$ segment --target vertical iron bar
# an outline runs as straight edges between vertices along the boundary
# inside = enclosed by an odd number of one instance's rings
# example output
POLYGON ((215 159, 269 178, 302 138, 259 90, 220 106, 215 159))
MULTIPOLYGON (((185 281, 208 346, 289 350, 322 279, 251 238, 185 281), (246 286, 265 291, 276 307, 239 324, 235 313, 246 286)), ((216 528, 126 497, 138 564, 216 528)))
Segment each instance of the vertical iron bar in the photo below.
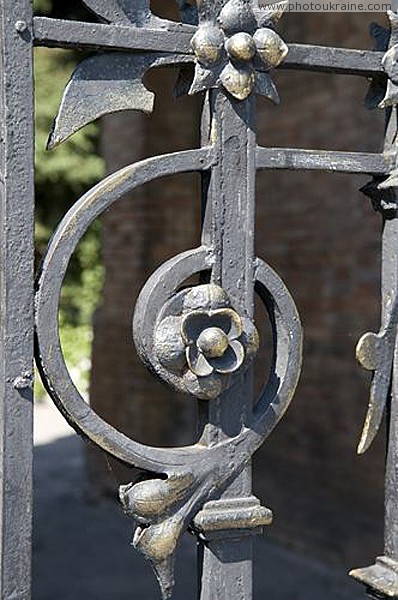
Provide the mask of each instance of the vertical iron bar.
MULTIPOLYGON (((385 544, 384 553, 386 557, 394 560, 398 566, 398 358, 397 337, 395 348, 391 396, 388 408, 388 444, 386 466, 385 495, 385 533, 384 538, 385 544)), ((393 219, 385 220, 383 236, 388 242, 383 249, 383 277, 382 284, 385 298, 389 293, 392 302, 393 297, 398 291, 398 219, 396 214, 393 219)))
MULTIPOLYGON (((385 481, 384 549, 383 556, 377 557, 375 564, 369 567, 352 572, 353 576, 367 586, 369 597, 378 600, 385 598, 396 597, 398 593, 398 337, 396 336, 393 366, 391 391, 387 405, 388 418, 387 423, 387 451, 385 481)), ((396 214, 390 218, 384 218, 383 235, 382 266, 382 293, 383 297, 382 310, 382 318, 388 308, 387 304, 393 302, 398 290, 398 218, 396 214)))
MULTIPOLYGON (((397 347, 398 339, 396 335, 392 377, 392 387, 388 407, 387 457, 386 464, 385 491, 384 555, 398 566, 398 358, 397 347)), ((382 320, 388 308, 387 302, 394 302, 398 295, 398 215, 397 212, 384 219, 383 228, 382 271, 382 320)), ((385 153, 394 151, 395 142, 397 133, 397 107, 388 110, 385 143, 385 153)))
POLYGON ((33 234, 34 212, 33 161, 33 131, 32 8, 30 0, 0 0, 0 122, 1 132, 0 155, 0 216, 1 220, 0 299, 0 469, 1 476, 0 495, 1 514, 0 527, 0 597, 4 600, 31 600, 31 531, 32 509, 32 462, 33 440, 32 432, 33 332, 33 234))
MULTIPOLYGON (((236 101, 219 91, 211 91, 206 100, 202 132, 203 141, 214 143, 218 149, 218 165, 213 170, 207 191, 207 199, 204 220, 203 242, 208 244, 211 240, 215 253, 212 280, 226 291, 237 311, 252 317, 254 310, 253 280, 254 270, 255 147, 256 141, 254 126, 254 98, 242 102, 236 101)), ((218 515, 234 506, 235 517, 256 501, 251 492, 251 465, 248 465, 229 488, 221 495, 220 500, 208 503, 202 512, 202 521, 209 523, 207 531, 205 526, 201 535, 203 545, 200 552, 202 579, 200 600, 250 600, 252 596, 252 575, 253 531, 242 529, 214 529, 218 515)), ((238 434, 252 408, 252 369, 249 369, 239 383, 223 394, 216 400, 202 406, 201 422, 205 424, 201 442, 211 445, 238 434)))
MULTIPOLYGON (((381 311, 381 321, 395 337, 393 362, 386 365, 385 377, 392 381, 387 400, 387 451, 385 481, 384 549, 383 555, 376 558, 375 564, 369 567, 354 570, 350 573, 354 578, 366 585, 369 597, 377 599, 394 597, 398 597, 398 341, 395 318, 390 318, 391 309, 396 303, 398 296, 398 210, 388 210, 383 215, 381 292, 382 296, 381 311)), ((387 109, 384 153, 387 157, 395 153, 397 125, 397 107, 387 109)), ((395 189, 384 190, 385 200, 391 200, 391 196, 396 194, 395 189)))

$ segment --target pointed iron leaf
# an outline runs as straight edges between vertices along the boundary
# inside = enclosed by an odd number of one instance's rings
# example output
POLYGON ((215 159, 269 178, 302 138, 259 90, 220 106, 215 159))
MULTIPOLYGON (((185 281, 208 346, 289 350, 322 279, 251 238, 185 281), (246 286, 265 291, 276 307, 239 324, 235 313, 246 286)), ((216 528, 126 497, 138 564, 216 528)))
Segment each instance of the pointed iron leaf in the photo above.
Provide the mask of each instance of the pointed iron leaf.
POLYGON ((255 91, 259 94, 264 96, 275 104, 277 105, 280 104, 280 98, 276 87, 274 83, 270 74, 266 72, 262 72, 258 71, 256 75, 256 84, 255 91))
POLYGON ((289 4, 288 0, 279 2, 275 5, 270 4, 269 8, 253 9, 257 20, 258 27, 276 27, 276 26, 286 10, 287 10, 289 4))
POLYGON ((89 123, 106 114, 126 110, 137 110, 148 113, 152 112, 155 98, 154 94, 146 89, 142 82, 142 78, 147 70, 155 66, 182 63, 182 57, 174 55, 148 54, 137 54, 113 53, 111 54, 93 56, 83 61, 76 69, 64 93, 62 101, 48 144, 49 149, 54 148, 89 123))
POLYGON ((206 22, 211 22, 215 23, 219 14, 225 3, 225 0, 196 0, 197 5, 198 9, 199 20, 201 23, 206 22))
POLYGON ((150 17, 150 4, 149 0, 83 0, 87 7, 95 13, 107 21, 113 23, 143 25, 150 17))

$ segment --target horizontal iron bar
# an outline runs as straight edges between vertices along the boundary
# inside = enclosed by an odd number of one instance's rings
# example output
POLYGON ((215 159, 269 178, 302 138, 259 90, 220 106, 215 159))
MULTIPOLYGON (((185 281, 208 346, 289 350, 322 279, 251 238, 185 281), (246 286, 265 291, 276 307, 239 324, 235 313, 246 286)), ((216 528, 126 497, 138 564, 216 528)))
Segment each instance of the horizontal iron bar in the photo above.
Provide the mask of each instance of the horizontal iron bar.
POLYGON ((40 46, 85 49, 96 49, 105 48, 119 50, 161 51, 184 54, 191 53, 190 42, 196 28, 183 24, 178 24, 174 27, 162 29, 140 28, 113 24, 89 23, 77 21, 54 19, 43 17, 34 17, 34 42, 36 46, 40 46))
MULTIPOLYGON (((134 28, 125 26, 62 20, 43 17, 35 17, 34 22, 34 31, 35 45, 53 47, 91 49, 106 48, 120 50, 162 51, 183 54, 192 54, 190 43, 195 28, 189 25, 181 24, 173 24, 167 29, 134 28)), ((367 50, 358 50, 297 44, 290 44, 288 54, 282 66, 285 68, 353 74, 369 76, 384 72, 381 65, 383 53, 367 50)))
POLYGON ((390 171, 390 166, 383 154, 352 152, 345 152, 280 148, 269 148, 257 147, 257 169, 264 169, 312 170, 320 170, 332 172, 349 173, 358 173, 378 175, 387 175, 390 171))
POLYGON ((363 75, 369 77, 379 73, 385 74, 381 63, 384 53, 371 50, 362 50, 298 44, 289 44, 289 52, 280 68, 287 68, 305 70, 310 70, 343 74, 363 75))

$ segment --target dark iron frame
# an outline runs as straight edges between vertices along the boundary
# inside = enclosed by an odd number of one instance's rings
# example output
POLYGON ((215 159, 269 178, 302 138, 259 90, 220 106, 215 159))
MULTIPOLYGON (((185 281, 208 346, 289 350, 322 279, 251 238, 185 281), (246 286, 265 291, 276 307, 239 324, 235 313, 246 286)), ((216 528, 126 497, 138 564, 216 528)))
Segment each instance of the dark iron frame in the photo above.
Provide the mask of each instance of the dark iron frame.
MULTIPOLYGON (((352 572, 375 597, 398 597, 398 515, 397 382, 395 362, 398 277, 398 226, 395 187, 397 183, 396 121, 396 14, 390 13, 391 33, 375 27, 376 50, 370 51, 292 44, 280 68, 358 75, 372 80, 368 104, 384 104, 387 120, 385 148, 381 154, 258 147, 256 140, 254 94, 238 99, 220 87, 220 79, 213 79, 204 101, 201 148, 141 161, 107 178, 77 202, 63 220, 51 242, 37 282, 35 321, 33 290, 34 163, 33 158, 33 46, 45 46, 110 51, 89 59, 78 69, 64 97, 50 144, 60 143, 85 123, 107 112, 129 108, 151 111, 152 98, 140 82, 147 68, 169 63, 182 66, 181 89, 186 89, 187 65, 196 64, 200 86, 206 79, 190 44, 198 28, 193 7, 180 0, 181 25, 152 16, 147 0, 86 0, 86 4, 104 18, 105 23, 70 22, 33 16, 30 0, 0 0, 0 113, 1 125, 0 184, 2 233, 0 282, 1 390, 0 398, 1 482, 1 563, 0 596, 5 600, 30 598, 32 471, 33 330, 36 325, 37 361, 45 386, 72 427, 116 458, 159 477, 122 488, 120 496, 127 512, 139 522, 134 543, 153 564, 165 598, 172 594, 174 549, 182 532, 189 527, 200 539, 202 572, 201 599, 251 599, 252 540, 273 517, 252 495, 250 458, 282 417, 290 402, 299 376, 301 361, 301 329, 294 303, 278 276, 254 254, 254 188, 257 169, 319 170, 372 175, 373 181, 363 189, 383 216, 382 326, 379 334, 365 334, 358 346, 358 360, 373 373, 370 407, 359 451, 365 451, 378 431, 384 408, 388 404, 389 436, 386 483, 385 552, 372 567, 352 572), (178 389, 186 387, 199 398, 201 438, 193 447, 159 450, 136 444, 103 422, 84 402, 70 380, 59 346, 57 317, 59 292, 69 259, 89 223, 127 191, 154 178, 184 171, 200 171, 203 175, 203 232, 201 245, 164 264, 147 283, 136 306, 134 333, 137 350, 150 369, 178 389), (165 345, 164 332, 181 346, 180 331, 191 331, 193 318, 216 324, 218 333, 229 318, 228 341, 239 360, 235 366, 209 361, 218 367, 206 378, 186 366, 176 371, 161 358, 176 349, 165 345), (255 289, 266 306, 274 331, 274 364, 262 397, 252 409, 252 359, 258 346, 252 320, 255 289), (203 273, 202 286, 181 293, 178 286, 194 273, 203 273), (86 115, 87 95, 94 99, 86 115), (170 324, 184 322, 175 332, 170 324), (71 106, 76 108, 71 119, 67 114, 71 106), (106 91, 115 91, 110 102, 106 91)), ((237 8, 251 11, 251 0, 198 0, 199 27, 216 26, 220 11, 237 8)), ((254 12, 261 34, 267 36, 280 15, 269 14, 266 21, 254 12)), ((267 69, 256 63, 258 81, 266 81, 268 97, 277 97, 267 69)), ((187 357, 196 354, 200 337, 187 335, 187 357)), ((256 77, 245 65, 240 74, 256 77)))

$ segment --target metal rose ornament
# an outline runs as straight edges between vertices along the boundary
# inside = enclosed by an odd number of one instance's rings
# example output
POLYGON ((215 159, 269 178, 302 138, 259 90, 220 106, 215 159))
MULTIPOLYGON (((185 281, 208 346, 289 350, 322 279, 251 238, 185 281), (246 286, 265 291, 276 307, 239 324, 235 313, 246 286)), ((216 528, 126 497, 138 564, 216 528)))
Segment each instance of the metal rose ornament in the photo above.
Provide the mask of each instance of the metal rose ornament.
POLYGON ((245 316, 241 316, 232 308, 228 296, 222 288, 215 284, 208 284, 195 287, 179 293, 167 303, 159 318, 155 333, 155 350, 159 363, 166 371, 167 375, 155 367, 156 372, 170 383, 170 378, 176 388, 202 399, 211 399, 216 397, 233 383, 237 375, 242 373, 258 349, 259 339, 257 331, 251 319, 245 316))
POLYGON ((220 373, 233 373, 242 365, 245 355, 244 348, 238 340, 242 333, 242 322, 238 314, 230 309, 221 309, 214 311, 194 311, 185 317, 182 324, 182 334, 184 342, 187 346, 186 351, 187 362, 191 371, 199 377, 210 375, 215 372, 220 373))
POLYGON ((276 10, 268 9, 260 17, 254 13, 251 0, 230 0, 220 11, 218 17, 206 15, 192 39, 191 45, 196 58, 195 77, 189 92, 193 94, 210 88, 223 87, 236 99, 244 101, 254 90, 278 104, 279 97, 268 70, 279 65, 288 53, 288 47, 281 38, 272 28, 283 12, 280 7, 276 10))

